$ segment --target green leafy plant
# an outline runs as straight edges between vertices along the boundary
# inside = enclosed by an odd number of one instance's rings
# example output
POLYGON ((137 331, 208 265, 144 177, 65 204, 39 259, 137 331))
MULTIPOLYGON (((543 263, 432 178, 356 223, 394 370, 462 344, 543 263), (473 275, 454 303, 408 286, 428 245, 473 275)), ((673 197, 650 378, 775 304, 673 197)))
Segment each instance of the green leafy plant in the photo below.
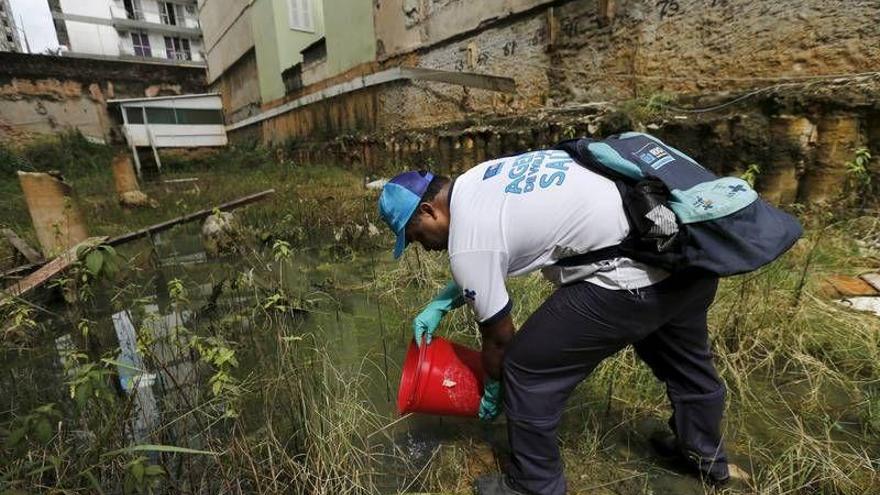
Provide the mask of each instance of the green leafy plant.
POLYGON ((872 156, 870 152, 867 148, 861 147, 856 149, 852 160, 844 163, 846 174, 846 179, 842 193, 843 198, 848 206, 859 207, 864 207, 868 199, 872 184, 871 172, 868 166, 871 160, 872 156))
POLYGON ((176 278, 169 281, 167 285, 169 296, 174 303, 179 304, 184 304, 189 302, 187 289, 181 280, 176 278))
POLYGON ((238 380, 233 376, 233 370, 239 366, 236 352, 227 341, 220 337, 206 337, 192 336, 191 345, 199 354, 201 361, 211 366, 215 372, 208 381, 214 396, 224 400, 224 417, 238 417, 236 403, 241 391, 238 380))
POLYGON ((750 186, 754 188, 757 180, 761 172, 761 168, 757 163, 753 163, 748 165, 745 171, 741 174, 740 178, 746 181, 750 186))
POLYGON ((143 494, 152 494, 160 481, 163 479, 166 474, 164 468, 158 465, 153 465, 148 463, 148 458, 144 456, 137 456, 125 465, 126 474, 123 486, 123 490, 126 495, 134 493, 143 494))
POLYGON ((114 404, 116 397, 109 385, 109 380, 115 373, 108 368, 106 363, 102 365, 98 363, 89 361, 88 356, 82 352, 70 351, 63 356, 66 370, 71 379, 67 382, 70 398, 75 400, 76 404, 82 409, 91 401, 96 401, 101 405, 114 404))
POLYGON ((854 159, 844 163, 848 175, 854 182, 857 187, 866 188, 871 185, 871 176, 868 165, 872 157, 871 153, 867 148, 861 147, 856 149, 854 159))
POLYGON ((292 252, 290 243, 283 240, 277 240, 273 243, 272 250, 273 258, 278 261, 286 260, 290 258, 292 252))
POLYGON ((16 418, 12 423, 8 435, 5 440, 5 446, 9 448, 17 448, 24 442, 36 442, 42 445, 48 444, 51 440, 54 434, 54 429, 53 425, 62 419, 62 414, 57 409, 54 403, 49 403, 36 408, 26 415, 16 418))

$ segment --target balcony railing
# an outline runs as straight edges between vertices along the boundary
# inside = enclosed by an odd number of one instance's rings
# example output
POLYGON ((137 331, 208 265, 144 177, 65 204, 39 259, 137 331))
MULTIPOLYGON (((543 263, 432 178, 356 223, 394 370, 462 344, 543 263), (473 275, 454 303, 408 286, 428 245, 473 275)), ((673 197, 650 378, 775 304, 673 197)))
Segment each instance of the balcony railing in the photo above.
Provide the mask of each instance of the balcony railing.
POLYGON ((118 30, 124 30, 128 31, 133 30, 153 32, 177 36, 183 36, 191 38, 201 38, 201 30, 198 28, 194 28, 177 25, 171 25, 139 19, 132 19, 128 17, 122 17, 114 14, 111 20, 111 24, 118 30))

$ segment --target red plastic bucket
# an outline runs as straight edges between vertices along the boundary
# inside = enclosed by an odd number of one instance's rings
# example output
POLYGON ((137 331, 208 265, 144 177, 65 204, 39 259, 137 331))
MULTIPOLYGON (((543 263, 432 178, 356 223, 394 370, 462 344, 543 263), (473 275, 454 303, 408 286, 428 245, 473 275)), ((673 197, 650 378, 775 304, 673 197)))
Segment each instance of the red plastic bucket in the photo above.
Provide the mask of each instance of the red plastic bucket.
POLYGON ((473 417, 477 416, 483 388, 483 372, 480 352, 446 340, 440 337, 433 337, 431 344, 418 347, 413 339, 410 345, 403 366, 398 395, 397 408, 400 415, 413 412, 440 415, 473 417))

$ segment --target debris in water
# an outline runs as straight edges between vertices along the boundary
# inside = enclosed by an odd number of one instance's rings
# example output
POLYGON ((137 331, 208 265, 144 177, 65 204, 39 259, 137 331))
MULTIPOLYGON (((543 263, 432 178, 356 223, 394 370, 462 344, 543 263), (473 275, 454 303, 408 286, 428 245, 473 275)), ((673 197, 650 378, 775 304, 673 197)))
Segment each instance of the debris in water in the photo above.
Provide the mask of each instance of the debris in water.
POLYGON ((240 228, 233 214, 229 212, 218 212, 207 217, 204 222, 201 231, 201 236, 205 251, 209 257, 217 257, 225 253, 234 252, 236 245, 238 245, 240 240, 240 228))

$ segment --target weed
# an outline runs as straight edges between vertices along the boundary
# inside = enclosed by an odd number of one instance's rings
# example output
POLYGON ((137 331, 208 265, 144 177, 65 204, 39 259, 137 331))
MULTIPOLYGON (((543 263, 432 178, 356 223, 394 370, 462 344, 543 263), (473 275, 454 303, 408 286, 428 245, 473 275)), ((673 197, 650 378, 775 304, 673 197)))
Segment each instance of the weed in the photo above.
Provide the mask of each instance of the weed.
POLYGON ((757 180, 761 172, 761 167, 757 164, 753 163, 748 165, 745 171, 740 177, 742 179, 746 181, 750 186, 754 188, 757 180))
POLYGON ((871 172, 868 167, 872 157, 870 151, 866 148, 858 148, 855 152, 853 160, 844 163, 847 176, 842 194, 845 204, 862 209, 865 207, 872 188, 872 181, 871 172))

